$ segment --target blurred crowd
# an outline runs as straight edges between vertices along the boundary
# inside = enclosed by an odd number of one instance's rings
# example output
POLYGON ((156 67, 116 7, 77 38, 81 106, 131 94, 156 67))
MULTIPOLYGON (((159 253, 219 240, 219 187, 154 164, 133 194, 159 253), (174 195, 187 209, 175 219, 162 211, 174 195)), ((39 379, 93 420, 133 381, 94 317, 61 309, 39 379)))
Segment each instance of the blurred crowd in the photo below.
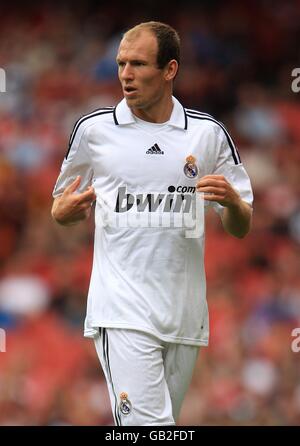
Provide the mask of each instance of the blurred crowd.
POLYGON ((107 105, 115 105, 121 98, 115 61, 116 50, 123 31, 139 22, 154 19, 168 22, 179 31, 182 41, 182 65, 175 87, 175 94, 185 106, 212 114, 226 125, 237 144, 243 162, 251 178, 255 196, 253 230, 247 238, 239 241, 225 234, 217 215, 208 213, 206 224, 206 264, 211 331, 210 346, 202 349, 191 387, 187 395, 180 418, 180 425, 300 425, 300 354, 292 351, 292 330, 300 324, 300 95, 291 91, 292 69, 300 65, 300 1, 213 1, 137 2, 129 0, 125 2, 86 2, 53 4, 46 1, 30 4, 2 5, 0 19, 0 66, 6 71, 6 93, 0 93, 0 328, 6 332, 5 352, 0 350, 0 425, 108 425, 113 423, 105 382, 91 341, 83 338, 82 334, 93 249, 93 221, 67 228, 60 227, 51 220, 52 192, 74 123, 82 114, 107 105))

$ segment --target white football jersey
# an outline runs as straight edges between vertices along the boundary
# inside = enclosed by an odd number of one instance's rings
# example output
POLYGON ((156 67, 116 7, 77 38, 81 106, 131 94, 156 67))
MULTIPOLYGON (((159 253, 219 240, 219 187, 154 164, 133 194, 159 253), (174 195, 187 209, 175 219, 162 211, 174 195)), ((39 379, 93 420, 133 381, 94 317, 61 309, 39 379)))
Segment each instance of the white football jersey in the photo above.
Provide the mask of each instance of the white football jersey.
MULTIPOLYGON (((136 118, 131 112, 124 99, 115 107, 99 109, 78 120, 71 134, 69 148, 53 193, 54 197, 59 196, 78 174, 82 177, 80 192, 92 183, 96 194, 94 255, 85 322, 85 336, 92 337, 98 332, 98 327, 114 327, 140 330, 154 335, 165 341, 195 345, 208 345, 209 328, 204 265, 204 231, 197 237, 187 237, 186 228, 180 222, 185 215, 190 215, 195 202, 197 181, 206 174, 223 174, 247 203, 252 204, 253 197, 249 178, 240 160, 239 155, 226 129, 210 115, 186 109, 173 97, 173 110, 169 121, 161 124, 149 123, 136 118)), ((223 210, 221 205, 213 204, 217 211, 223 210)))

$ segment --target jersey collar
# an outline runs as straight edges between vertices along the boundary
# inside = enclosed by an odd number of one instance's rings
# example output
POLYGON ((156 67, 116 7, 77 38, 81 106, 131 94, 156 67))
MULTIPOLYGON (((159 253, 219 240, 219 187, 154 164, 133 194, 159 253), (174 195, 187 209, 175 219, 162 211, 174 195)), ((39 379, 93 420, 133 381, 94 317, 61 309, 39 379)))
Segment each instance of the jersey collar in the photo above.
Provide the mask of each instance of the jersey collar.
MULTIPOLYGON (((178 100, 172 95, 173 104, 173 108, 170 119, 167 125, 169 125, 185 130, 187 129, 187 118, 186 113, 184 108, 178 100)), ((115 107, 113 114, 115 125, 126 125, 130 124, 135 123, 135 118, 127 104, 125 98, 115 107)))

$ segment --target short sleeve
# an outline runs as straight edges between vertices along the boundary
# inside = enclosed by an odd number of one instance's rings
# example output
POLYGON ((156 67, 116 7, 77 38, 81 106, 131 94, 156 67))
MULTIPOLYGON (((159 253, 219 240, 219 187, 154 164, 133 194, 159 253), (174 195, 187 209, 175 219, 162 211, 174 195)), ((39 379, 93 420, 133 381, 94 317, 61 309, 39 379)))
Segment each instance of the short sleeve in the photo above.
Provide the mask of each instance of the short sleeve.
POLYGON ((66 187, 73 182, 79 174, 81 177, 81 183, 78 190, 81 192, 85 190, 91 183, 93 176, 93 171, 90 158, 88 152, 88 148, 86 142, 86 138, 85 131, 86 127, 82 124, 76 128, 76 123, 70 138, 69 147, 68 151, 63 161, 61 168, 60 175, 59 175, 53 191, 53 198, 61 195, 66 187))
MULTIPOLYGON (((223 175, 230 183, 239 194, 242 200, 246 202, 251 206, 253 202, 253 194, 250 179, 241 161, 239 154, 231 137, 223 125, 219 127, 218 132, 219 150, 218 150, 214 168, 212 174, 215 175, 223 175)), ((217 212, 222 211, 223 207, 217 203, 213 203, 213 206, 217 212)))

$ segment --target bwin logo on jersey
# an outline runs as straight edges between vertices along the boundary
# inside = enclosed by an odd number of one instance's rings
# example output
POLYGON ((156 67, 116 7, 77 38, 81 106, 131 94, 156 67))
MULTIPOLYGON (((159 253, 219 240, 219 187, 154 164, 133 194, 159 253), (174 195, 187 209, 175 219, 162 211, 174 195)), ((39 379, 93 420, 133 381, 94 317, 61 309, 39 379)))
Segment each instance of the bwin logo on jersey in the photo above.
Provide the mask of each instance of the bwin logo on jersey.
POLYGON ((191 194, 195 193, 195 187, 182 186, 178 186, 177 189, 173 186, 168 186, 168 193, 150 193, 144 194, 142 193, 134 195, 126 192, 126 187, 120 187, 118 190, 117 200, 116 201, 115 212, 119 213, 123 213, 131 210, 135 204, 137 212, 154 212, 158 211, 167 212, 178 212, 189 213, 192 207, 193 195, 191 194), (174 194, 175 190, 183 192, 190 192, 187 194, 180 193, 174 194))

